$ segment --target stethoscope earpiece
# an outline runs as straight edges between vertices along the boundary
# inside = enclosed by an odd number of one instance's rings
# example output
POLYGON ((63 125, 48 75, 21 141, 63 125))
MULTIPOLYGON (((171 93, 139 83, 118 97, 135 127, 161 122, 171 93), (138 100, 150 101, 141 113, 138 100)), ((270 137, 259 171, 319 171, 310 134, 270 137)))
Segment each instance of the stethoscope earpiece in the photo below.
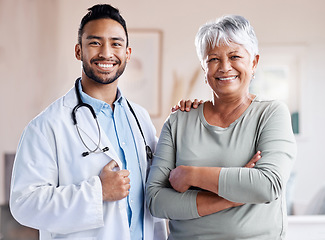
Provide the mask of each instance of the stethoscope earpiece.
MULTIPOLYGON (((93 151, 89 152, 83 152, 82 155, 84 157, 88 156, 91 152, 95 152, 96 151, 93 151)), ((109 147, 104 147, 102 150, 102 152, 105 152, 109 150, 109 147)))
POLYGON ((102 150, 102 152, 105 152, 109 150, 109 147, 104 147, 102 150))
POLYGON ((89 154, 89 152, 83 152, 82 155, 84 157, 88 156, 89 154))

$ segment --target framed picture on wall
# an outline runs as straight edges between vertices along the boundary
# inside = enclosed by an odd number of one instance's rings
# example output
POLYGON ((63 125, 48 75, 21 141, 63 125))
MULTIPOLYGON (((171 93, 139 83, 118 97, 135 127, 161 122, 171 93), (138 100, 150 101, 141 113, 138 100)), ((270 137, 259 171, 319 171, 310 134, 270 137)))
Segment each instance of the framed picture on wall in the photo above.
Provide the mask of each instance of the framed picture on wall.
POLYGON ((151 117, 160 117, 161 101, 161 75, 162 53, 162 33, 160 30, 152 29, 129 29, 129 45, 132 50, 131 55, 131 59, 126 67, 125 73, 120 77, 119 86, 123 94, 129 99, 144 107, 149 113, 151 117))

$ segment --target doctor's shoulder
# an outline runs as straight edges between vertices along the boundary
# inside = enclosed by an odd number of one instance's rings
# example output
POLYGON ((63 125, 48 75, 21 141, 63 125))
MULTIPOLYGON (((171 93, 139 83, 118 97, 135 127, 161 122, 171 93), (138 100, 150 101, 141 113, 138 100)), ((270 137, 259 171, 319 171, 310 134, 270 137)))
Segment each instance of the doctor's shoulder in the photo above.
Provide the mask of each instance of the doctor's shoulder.
POLYGON ((38 128, 44 128, 44 127, 48 128, 52 126, 54 126, 58 124, 72 124, 72 120, 71 113, 72 109, 67 107, 63 105, 63 97, 60 97, 49 105, 30 121, 27 127, 31 125, 32 125, 38 128))

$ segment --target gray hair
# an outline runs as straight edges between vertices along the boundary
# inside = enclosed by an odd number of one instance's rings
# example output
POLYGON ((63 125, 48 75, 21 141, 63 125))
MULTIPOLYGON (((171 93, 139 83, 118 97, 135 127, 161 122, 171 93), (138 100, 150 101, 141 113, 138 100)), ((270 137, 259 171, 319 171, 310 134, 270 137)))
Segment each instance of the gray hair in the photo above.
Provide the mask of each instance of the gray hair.
POLYGON ((195 44, 198 57, 201 62, 202 66, 207 55, 210 50, 216 46, 223 44, 229 45, 231 41, 232 42, 243 46, 247 50, 250 55, 251 62, 258 53, 258 41, 254 31, 248 20, 241 16, 235 15, 226 15, 212 22, 209 22, 201 26, 196 36, 195 40, 195 44))

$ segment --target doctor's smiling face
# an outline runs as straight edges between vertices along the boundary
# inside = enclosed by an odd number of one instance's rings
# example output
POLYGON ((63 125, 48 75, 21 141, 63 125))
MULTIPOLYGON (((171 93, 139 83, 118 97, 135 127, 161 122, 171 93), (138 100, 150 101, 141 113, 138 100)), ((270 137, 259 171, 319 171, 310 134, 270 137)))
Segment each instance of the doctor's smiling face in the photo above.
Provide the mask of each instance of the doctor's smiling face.
POLYGON ((124 71, 127 63, 130 60, 131 48, 127 46, 127 38, 123 27, 116 21, 111 19, 103 18, 90 21, 84 26, 81 42, 75 46, 75 54, 77 59, 82 61, 83 70, 82 79, 93 80, 98 83, 103 84, 108 84, 112 83, 119 78, 124 71))

